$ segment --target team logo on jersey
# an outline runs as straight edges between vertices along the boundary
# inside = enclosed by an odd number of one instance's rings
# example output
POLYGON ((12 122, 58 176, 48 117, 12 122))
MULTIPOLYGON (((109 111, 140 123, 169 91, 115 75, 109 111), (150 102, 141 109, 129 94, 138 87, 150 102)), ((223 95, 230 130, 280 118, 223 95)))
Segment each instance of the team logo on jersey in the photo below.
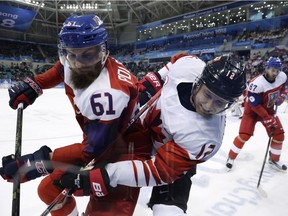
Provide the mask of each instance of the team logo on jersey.
POLYGON ((47 171, 43 161, 42 160, 40 161, 36 161, 35 163, 35 167, 37 171, 39 174, 44 174, 42 175, 47 174, 48 174, 48 171, 47 171))
POLYGON ((268 94, 268 99, 267 108, 273 107, 277 100, 280 94, 279 91, 274 91, 276 92, 272 92, 268 94))
POLYGON ((249 101, 253 103, 255 100, 256 99, 252 96, 250 96, 249 99, 249 101))

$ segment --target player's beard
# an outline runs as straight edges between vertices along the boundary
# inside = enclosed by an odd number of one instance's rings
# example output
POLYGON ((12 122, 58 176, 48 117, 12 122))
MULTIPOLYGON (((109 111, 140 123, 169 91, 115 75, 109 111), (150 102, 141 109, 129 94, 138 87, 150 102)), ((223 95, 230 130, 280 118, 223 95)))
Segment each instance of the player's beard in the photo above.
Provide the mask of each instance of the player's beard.
POLYGON ((84 69, 82 69, 70 68, 71 72, 71 79, 70 77, 73 87, 76 89, 84 89, 91 85, 97 78, 99 75, 102 69, 102 65, 100 60, 95 66, 88 67, 84 69))

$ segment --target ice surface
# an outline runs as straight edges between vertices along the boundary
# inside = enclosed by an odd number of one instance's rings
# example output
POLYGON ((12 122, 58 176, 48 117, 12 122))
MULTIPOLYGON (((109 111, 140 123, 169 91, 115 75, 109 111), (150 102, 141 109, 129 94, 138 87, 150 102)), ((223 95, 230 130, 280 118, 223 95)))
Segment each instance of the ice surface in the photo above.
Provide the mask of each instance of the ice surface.
MULTIPOLYGON (((268 141, 268 137, 264 128, 260 123, 256 125, 256 129, 253 137, 247 142, 234 164, 233 168, 230 172, 226 172, 225 162, 232 142, 238 131, 240 120, 228 113, 227 125, 223 145, 218 153, 209 161, 198 166, 197 175, 192 178, 193 184, 190 194, 187 214, 193 216, 248 216, 252 215, 261 216, 288 216, 288 177, 287 173, 276 172, 266 164, 262 178, 261 185, 268 195, 268 198, 262 198, 256 188, 268 141)), ((74 117, 73 110, 65 94, 64 89, 53 89, 49 90, 44 90, 44 95, 38 98, 33 105, 24 110, 23 119, 22 154, 30 153, 38 149, 43 145, 47 145, 53 149, 69 144, 81 141, 81 132, 74 117)), ((15 149, 16 118, 17 112, 11 109, 8 105, 8 93, 7 89, 0 89, 0 158, 6 155, 14 153, 15 149)), ((33 216, 39 215, 44 211, 46 207, 39 199, 37 193, 37 186, 41 179, 40 178, 21 185, 21 216, 33 216)), ((6 216, 11 215, 12 195, 12 184, 5 181, 0 178, 0 207, 1 211, 0 215, 6 216)), ((153 213, 146 205, 150 195, 151 188, 142 188, 137 207, 134 216, 149 216, 153 213)), ((284 114, 287 104, 286 102, 278 108, 278 115, 282 122, 284 130, 288 130, 288 110, 284 114)), ((281 160, 288 163, 288 155, 287 136, 283 145, 281 160)), ((77 198, 78 208, 80 212, 84 211, 88 200, 87 196, 82 198, 77 198)))

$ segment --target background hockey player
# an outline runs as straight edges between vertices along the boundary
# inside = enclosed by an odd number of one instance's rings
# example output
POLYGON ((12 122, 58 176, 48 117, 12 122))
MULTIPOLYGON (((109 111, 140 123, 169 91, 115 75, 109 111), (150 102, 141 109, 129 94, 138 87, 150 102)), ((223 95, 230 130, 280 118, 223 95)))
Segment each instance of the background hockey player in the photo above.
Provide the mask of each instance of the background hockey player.
POLYGON ((284 140, 284 130, 278 116, 274 116, 274 105, 279 106, 286 99, 286 91, 285 84, 287 80, 287 77, 285 73, 281 71, 282 64, 280 58, 270 57, 266 64, 265 73, 254 78, 249 81, 247 100, 244 107, 244 113, 240 124, 239 135, 235 139, 229 153, 226 165, 229 171, 233 166, 234 162, 244 145, 250 138, 253 135, 256 123, 260 121, 266 129, 268 135, 273 137, 270 147, 269 156, 269 163, 278 170, 287 170, 287 166, 279 161, 280 159, 282 144, 284 140))
POLYGON ((233 103, 235 104, 231 107, 230 111, 231 109, 232 116, 239 117, 240 120, 242 117, 242 105, 244 102, 244 97, 245 99, 244 95, 241 95, 236 103, 233 103))

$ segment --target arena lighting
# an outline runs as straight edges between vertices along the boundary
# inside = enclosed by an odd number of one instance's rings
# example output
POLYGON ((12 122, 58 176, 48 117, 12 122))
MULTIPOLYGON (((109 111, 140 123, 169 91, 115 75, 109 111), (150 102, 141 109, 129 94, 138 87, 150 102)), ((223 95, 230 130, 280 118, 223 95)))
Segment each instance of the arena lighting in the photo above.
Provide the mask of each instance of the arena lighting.
POLYGON ((60 5, 60 10, 65 11, 77 10, 79 9, 87 11, 91 10, 96 11, 107 12, 112 11, 111 7, 111 3, 110 1, 106 4, 108 5, 101 4, 102 7, 100 7, 100 5, 96 3, 91 3, 73 4, 64 4, 60 5))
POLYGON ((37 6, 42 8, 46 5, 45 4, 44 2, 41 2, 33 0, 17 0, 15 1, 20 2, 28 5, 37 6))

